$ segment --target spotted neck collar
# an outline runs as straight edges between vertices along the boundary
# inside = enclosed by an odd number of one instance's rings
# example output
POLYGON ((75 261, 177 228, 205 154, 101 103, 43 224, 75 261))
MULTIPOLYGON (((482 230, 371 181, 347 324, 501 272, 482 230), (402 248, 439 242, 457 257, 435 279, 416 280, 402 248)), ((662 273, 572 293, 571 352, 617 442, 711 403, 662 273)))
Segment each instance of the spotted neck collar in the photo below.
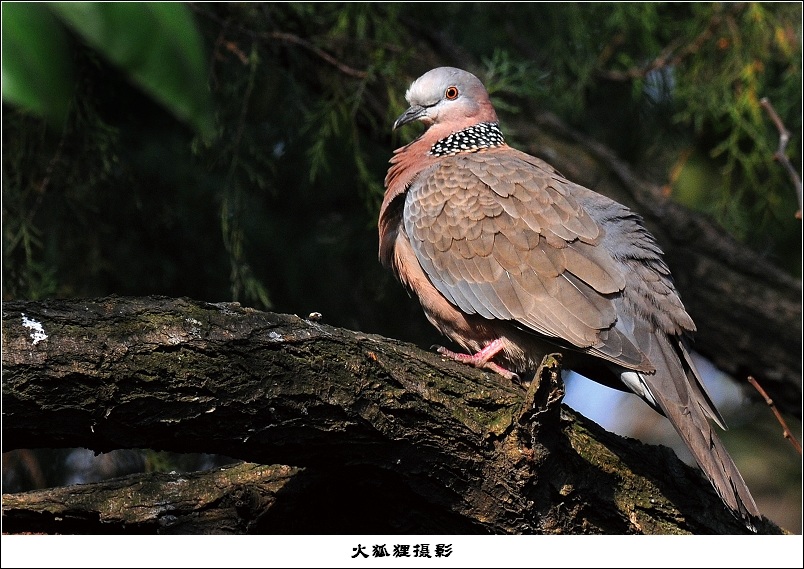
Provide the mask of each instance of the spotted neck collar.
POLYGON ((446 156, 466 152, 475 152, 481 149, 499 146, 505 143, 503 135, 497 123, 483 122, 454 133, 436 142, 429 151, 429 155, 436 156, 446 156))

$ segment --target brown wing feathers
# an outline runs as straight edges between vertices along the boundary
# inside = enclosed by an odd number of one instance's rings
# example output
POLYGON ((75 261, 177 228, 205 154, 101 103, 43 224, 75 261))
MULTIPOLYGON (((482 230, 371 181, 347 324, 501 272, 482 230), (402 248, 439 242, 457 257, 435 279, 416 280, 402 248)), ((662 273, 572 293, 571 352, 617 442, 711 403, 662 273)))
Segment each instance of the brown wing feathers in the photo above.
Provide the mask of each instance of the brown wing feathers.
POLYGON ((579 347, 589 347, 600 343, 599 331, 611 328, 617 319, 614 303, 606 295, 621 291, 625 285, 624 276, 604 250, 596 246, 602 236, 602 230, 571 197, 563 194, 561 185, 548 183, 551 177, 517 160, 492 153, 476 153, 446 158, 414 182, 408 191, 404 217, 405 229, 425 271, 439 291, 464 311, 486 317, 517 321, 537 332, 566 340, 579 347))

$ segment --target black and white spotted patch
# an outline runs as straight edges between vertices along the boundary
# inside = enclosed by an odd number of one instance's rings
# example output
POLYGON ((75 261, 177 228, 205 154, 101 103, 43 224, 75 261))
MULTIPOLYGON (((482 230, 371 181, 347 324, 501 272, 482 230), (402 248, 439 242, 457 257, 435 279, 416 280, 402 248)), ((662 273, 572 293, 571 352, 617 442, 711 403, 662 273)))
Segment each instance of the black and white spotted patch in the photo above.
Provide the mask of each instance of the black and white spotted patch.
POLYGON ((435 156, 441 156, 452 155, 463 152, 475 152, 481 149, 504 145, 504 137, 497 123, 483 122, 472 126, 458 132, 456 132, 436 142, 430 149, 429 154, 435 156))

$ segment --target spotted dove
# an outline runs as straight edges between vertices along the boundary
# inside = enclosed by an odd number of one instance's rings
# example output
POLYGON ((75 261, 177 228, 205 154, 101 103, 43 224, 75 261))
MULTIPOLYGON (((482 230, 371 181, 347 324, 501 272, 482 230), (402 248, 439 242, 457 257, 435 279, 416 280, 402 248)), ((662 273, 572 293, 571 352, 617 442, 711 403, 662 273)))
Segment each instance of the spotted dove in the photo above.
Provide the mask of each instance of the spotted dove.
POLYGON ((405 95, 410 107, 394 122, 393 129, 417 120, 427 128, 416 140, 396 150, 385 180, 386 190, 379 217, 380 259, 420 301, 427 319, 441 332, 470 353, 464 354, 438 348, 445 357, 493 371, 509 379, 536 368, 545 354, 562 351, 564 365, 608 385, 633 391, 671 422, 726 505, 749 525, 760 513, 740 473, 709 423, 710 419, 725 428, 690 356, 688 343, 695 326, 682 303, 660 249, 639 216, 617 202, 570 181, 545 162, 506 145, 488 94, 477 77, 461 69, 442 67, 431 70, 413 82, 405 95))

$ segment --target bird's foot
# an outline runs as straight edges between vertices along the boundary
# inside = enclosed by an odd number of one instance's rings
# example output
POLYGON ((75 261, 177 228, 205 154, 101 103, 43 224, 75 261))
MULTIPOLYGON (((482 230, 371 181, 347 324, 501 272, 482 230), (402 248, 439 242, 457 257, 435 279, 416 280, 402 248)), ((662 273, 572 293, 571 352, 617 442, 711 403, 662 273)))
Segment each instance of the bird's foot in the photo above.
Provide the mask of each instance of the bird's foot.
POLYGON ((473 366, 480 369, 488 369, 512 381, 519 381, 519 375, 489 360, 503 350, 503 345, 501 340, 498 339, 491 342, 482 349, 476 353, 471 355, 454 352, 442 346, 433 346, 439 354, 455 361, 473 366))

